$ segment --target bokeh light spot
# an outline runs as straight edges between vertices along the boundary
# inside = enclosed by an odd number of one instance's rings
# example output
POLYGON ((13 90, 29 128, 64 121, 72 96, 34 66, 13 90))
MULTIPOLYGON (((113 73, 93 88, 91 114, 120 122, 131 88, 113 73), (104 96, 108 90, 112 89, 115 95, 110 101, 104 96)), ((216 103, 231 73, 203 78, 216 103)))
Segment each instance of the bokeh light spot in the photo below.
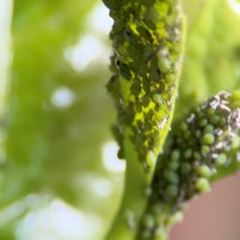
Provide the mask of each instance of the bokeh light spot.
POLYGON ((57 107, 62 108, 66 108, 70 106, 74 102, 75 98, 75 97, 72 91, 65 87, 61 87, 57 89, 56 89, 52 95, 51 100, 53 104, 57 107))
POLYGON ((103 197, 108 197, 112 194, 113 190, 113 187, 110 181, 107 180, 102 178, 100 178, 96 179, 92 184, 92 187, 95 193, 100 196, 103 197))

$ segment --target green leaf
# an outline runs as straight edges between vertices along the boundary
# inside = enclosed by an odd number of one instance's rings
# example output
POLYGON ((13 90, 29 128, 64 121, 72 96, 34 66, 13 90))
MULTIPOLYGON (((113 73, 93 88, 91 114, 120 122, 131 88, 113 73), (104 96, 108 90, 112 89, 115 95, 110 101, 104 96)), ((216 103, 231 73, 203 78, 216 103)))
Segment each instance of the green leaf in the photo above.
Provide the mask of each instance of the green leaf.
MULTIPOLYGON (((231 8, 227 0, 211 0, 206 2, 198 13, 193 12, 197 17, 193 24, 191 21, 191 27, 188 32, 187 36, 184 60, 180 82, 179 97, 179 101, 177 101, 175 117, 179 117, 197 103, 222 90, 234 90, 239 84, 240 77, 239 74, 240 67, 239 46, 240 33, 239 29, 240 19, 239 15, 231 8)), ((189 1, 185 1, 187 6, 188 2, 189 1)), ((189 10, 185 12, 189 13, 189 10)))

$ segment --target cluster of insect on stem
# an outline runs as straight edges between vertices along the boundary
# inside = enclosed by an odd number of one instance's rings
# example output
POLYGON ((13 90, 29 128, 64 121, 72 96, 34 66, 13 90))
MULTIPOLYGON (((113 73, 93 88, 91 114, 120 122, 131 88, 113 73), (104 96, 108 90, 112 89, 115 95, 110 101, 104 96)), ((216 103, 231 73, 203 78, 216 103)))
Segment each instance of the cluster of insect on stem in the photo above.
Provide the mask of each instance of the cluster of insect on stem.
POLYGON ((166 229, 173 223, 182 218, 182 211, 188 200, 199 194, 210 191, 210 183, 211 177, 217 173, 219 166, 228 166, 238 159, 236 150, 240 145, 239 131, 240 125, 240 92, 235 92, 231 94, 227 92, 222 92, 210 98, 200 106, 192 110, 187 117, 172 124, 172 130, 167 139, 163 153, 158 158, 151 188, 151 196, 149 196, 149 203, 141 223, 141 228, 137 239, 156 239, 163 240, 167 238, 166 229), (232 153, 235 149, 235 158, 232 153))
POLYGON ((110 10, 110 16, 113 18, 114 22, 110 35, 113 45, 113 54, 110 67, 114 74, 108 83, 107 88, 114 100, 118 113, 118 119, 113 128, 113 132, 120 146, 119 157, 124 158, 124 145, 122 140, 126 129, 131 129, 127 137, 131 139, 140 160, 146 170, 153 169, 162 144, 168 131, 175 101, 179 75, 181 59, 181 51, 182 39, 181 32, 182 24, 177 3, 175 0, 167 0, 163 1, 149 0, 133 1, 121 0, 111 1, 105 0, 103 1, 110 10))

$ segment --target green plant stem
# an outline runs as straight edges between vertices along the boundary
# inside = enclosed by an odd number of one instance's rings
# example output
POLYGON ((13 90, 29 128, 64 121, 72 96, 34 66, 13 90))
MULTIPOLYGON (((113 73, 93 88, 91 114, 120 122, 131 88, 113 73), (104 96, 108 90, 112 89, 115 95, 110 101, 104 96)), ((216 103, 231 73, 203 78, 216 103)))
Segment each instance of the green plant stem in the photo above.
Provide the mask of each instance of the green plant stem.
POLYGON ((158 1, 147 3, 148 1, 139 2, 103 1, 111 9, 110 14, 114 20, 114 24, 110 36, 113 41, 114 56, 111 59, 111 69, 115 74, 110 80, 107 87, 115 102, 118 113, 118 120, 116 126, 116 138, 122 151, 123 155, 127 162, 127 166, 125 178, 125 188, 121 205, 116 217, 106 237, 106 240, 132 240, 136 238, 137 230, 140 225, 140 220, 143 214, 147 204, 152 176, 154 172, 157 156, 161 150, 166 136, 169 130, 172 118, 178 86, 178 82, 181 66, 185 33, 185 27, 182 14, 179 8, 177 0, 171 1, 170 0, 165 3, 158 1))
POLYGON ((128 225, 128 220, 126 214, 130 210, 134 217, 134 225, 136 226, 139 218, 142 214, 145 208, 147 202, 147 198, 144 194, 144 190, 149 184, 150 179, 147 177, 145 172, 138 160, 138 157, 129 138, 125 138, 125 153, 127 161, 125 176, 125 188, 122 201, 120 208, 106 237, 105 240, 127 240, 134 239, 136 232, 136 227, 133 227, 131 230, 128 225))

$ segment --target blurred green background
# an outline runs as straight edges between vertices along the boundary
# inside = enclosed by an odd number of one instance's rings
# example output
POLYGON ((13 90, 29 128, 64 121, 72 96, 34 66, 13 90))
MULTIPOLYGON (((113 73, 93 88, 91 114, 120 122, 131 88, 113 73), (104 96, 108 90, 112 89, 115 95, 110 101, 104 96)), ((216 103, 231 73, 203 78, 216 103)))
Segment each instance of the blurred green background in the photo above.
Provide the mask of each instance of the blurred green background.
MULTIPOLYGON (((109 59, 111 52, 108 36, 112 23, 107 10, 101 2, 95 0, 79 1, 24 1, 13 2, 13 13, 11 26, 12 42, 12 47, 9 54, 13 56, 7 88, 6 99, 7 107, 5 111, 8 115, 3 119, 2 128, 6 128, 7 137, 3 147, 6 151, 6 160, 2 168, 3 175, 0 208, 0 240, 17 239, 95 239, 103 234, 119 202, 123 183, 124 162, 120 163, 120 167, 113 165, 118 145, 113 142, 109 127, 114 121, 114 107, 106 90, 105 85, 111 74, 108 69, 109 59), (105 156, 109 148, 113 151, 112 156, 105 156)), ((6 2, 5 11, 10 9, 6 2)))
MULTIPOLYGON (((113 139, 109 128, 115 118, 115 109, 105 86, 111 74, 108 68, 111 46, 108 36, 112 23, 107 10, 100 0, 68 0, 54 1, 47 0, 37 1, 16 0, 11 4, 11 0, 3 0, 0 4, 0 71, 0 100, 1 149, 0 153, 1 173, 0 222, 0 240, 90 240, 101 239, 107 230, 121 199, 124 177, 125 162, 116 159, 117 146, 113 139)), ((188 33, 179 96, 176 107, 175 117, 181 117, 192 105, 221 90, 230 90, 238 88, 240 84, 240 4, 232 0, 222 0, 196 1, 184 0, 184 10, 188 17, 188 33)), ((186 240, 191 238, 180 238, 186 240)))

